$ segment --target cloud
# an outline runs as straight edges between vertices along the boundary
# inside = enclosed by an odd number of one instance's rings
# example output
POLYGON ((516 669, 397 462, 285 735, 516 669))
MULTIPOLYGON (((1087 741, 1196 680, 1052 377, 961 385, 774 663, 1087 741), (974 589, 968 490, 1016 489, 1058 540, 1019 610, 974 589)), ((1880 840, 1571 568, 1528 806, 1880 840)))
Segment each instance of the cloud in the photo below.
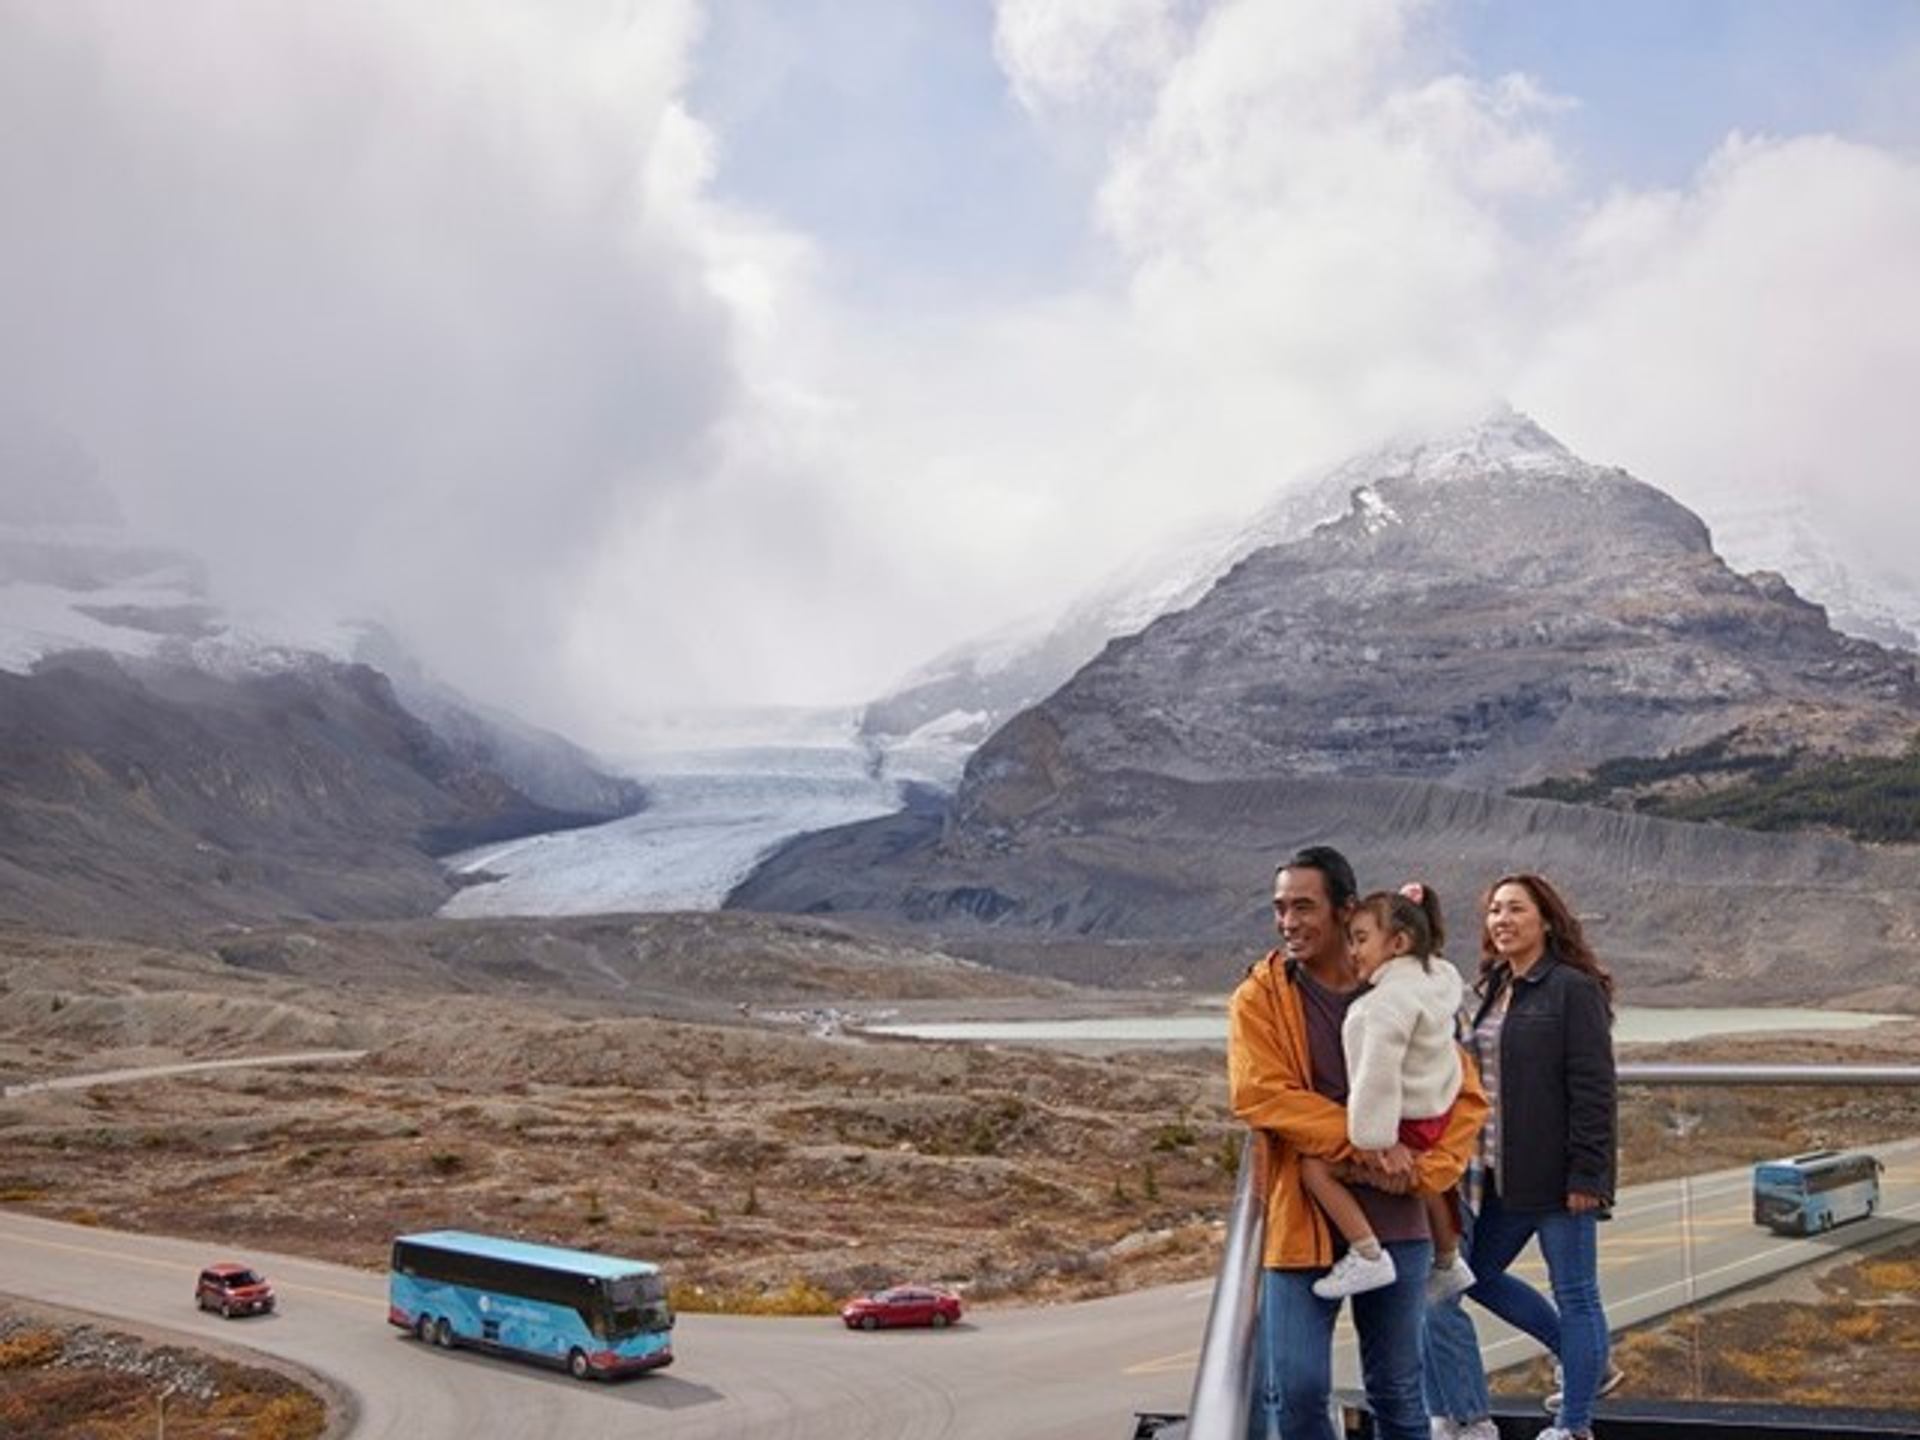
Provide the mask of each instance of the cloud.
POLYGON ((1004 0, 995 37, 1011 91, 1041 130, 1102 127, 1107 165, 1091 201, 1099 242, 1077 285, 964 314, 926 314, 876 325, 843 310, 851 336, 820 388, 862 401, 845 468, 919 483, 921 513, 953 514, 952 528, 920 527, 917 549, 947 559, 945 590, 975 597, 963 610, 984 620, 1005 620, 1010 592, 1030 605, 1063 599, 1128 555, 1193 521, 1252 509, 1293 473, 1399 426, 1470 410, 1499 392, 1514 362, 1515 273, 1525 271, 1515 213, 1551 201, 1563 181, 1543 125, 1557 104, 1523 79, 1482 83, 1439 70, 1415 44, 1420 6, 1249 0, 1208 6, 1040 7, 1004 0), (1119 84, 1133 85, 1132 104, 1110 103, 1119 84))
POLYGON ((567 625, 610 520, 697 481, 715 427, 734 404, 733 317, 709 281, 699 193, 711 165, 702 132, 677 103, 698 18, 691 6, 463 4, 454 25, 415 5, 368 0, 293 9, 201 0, 155 8, 82 0, 11 5, 0 55, 0 309, 8 318, 0 378, 14 401, 82 439, 138 524, 207 552, 228 595, 289 610, 372 612, 390 619, 453 678, 523 700, 577 680, 554 669, 554 636, 567 625))
MULTIPOLYGON (((14 405, 83 443, 137 521, 207 552, 228 592, 322 612, 377 612, 457 683, 588 735, 660 703, 859 700, 951 643, 1057 604, 1188 523, 1250 512, 1293 476, 1395 430, 1445 422, 1505 392, 1596 460, 1622 462, 1695 501, 1732 485, 1822 486, 1883 545, 1920 538, 1870 517, 1902 500, 1914 451, 1916 181, 1912 159, 1855 140, 1731 138, 1683 190, 1585 193, 1557 130, 1571 102, 1535 76, 1476 74, 1448 49, 1442 6, 1411 0, 1000 0, 972 35, 1002 89, 911 84, 915 66, 948 66, 965 26, 902 20, 873 41, 842 15, 827 35, 853 49, 813 58, 801 23, 725 28, 732 44, 705 49, 697 0, 469 0, 454 23, 404 0, 357 0, 293 9, 211 0, 133 7, 97 0, 15 0, 0 31, 0 383, 14 405), (774 133, 791 107, 858 150, 804 222, 728 192, 740 135, 774 133), (1068 252, 995 284, 963 279, 955 248, 1021 257, 1023 224, 1068 252), (1034 186, 1071 190, 1086 223, 1065 236, 1034 186), (853 110, 874 75, 893 77, 883 114, 853 110), (953 162, 890 200, 860 190, 953 162), (696 66, 745 67, 704 90, 696 66), (932 128, 894 144, 889 117, 932 128), (1021 146, 1062 160, 1002 165, 1021 146)), ((806 132, 784 150, 803 171, 822 136, 806 132)), ((804 172, 772 188, 809 195, 804 172)))
POLYGON ((1798 497, 1813 501, 1842 545, 1867 559, 1909 572, 1920 537, 1913 455, 1920 452, 1920 418, 1912 403, 1920 352, 1920 161, 1885 149, 1828 136, 1764 139, 1734 135, 1706 162, 1686 190, 1617 194, 1592 209, 1559 248, 1553 314, 1515 387, 1519 401, 1559 426, 1565 438, 1598 460, 1619 463, 1711 514, 1730 498, 1798 497))
POLYGON ((1128 107, 1159 83, 1182 49, 1184 24, 1197 7, 1174 0, 1001 0, 995 10, 994 51, 1019 103, 1035 116, 1095 104, 1128 107))

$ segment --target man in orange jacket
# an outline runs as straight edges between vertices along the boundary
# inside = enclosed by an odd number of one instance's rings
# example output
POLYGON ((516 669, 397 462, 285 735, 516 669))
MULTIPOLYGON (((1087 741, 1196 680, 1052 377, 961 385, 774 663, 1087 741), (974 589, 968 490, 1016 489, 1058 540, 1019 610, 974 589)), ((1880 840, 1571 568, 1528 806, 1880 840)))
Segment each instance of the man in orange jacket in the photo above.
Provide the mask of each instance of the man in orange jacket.
MULTIPOLYGON (((1344 1107, 1348 1084, 1340 1031, 1347 1006, 1363 992, 1347 951, 1346 926, 1358 898, 1352 865, 1332 847, 1312 846, 1299 852, 1276 872, 1274 906, 1282 947, 1252 967, 1232 997, 1229 1013, 1228 1063, 1231 1107, 1265 1139, 1269 1193, 1258 1334, 1260 1386, 1253 1405, 1252 1440, 1264 1440, 1276 1423, 1282 1440, 1335 1440, 1330 1411, 1332 1334, 1340 1302, 1316 1297, 1310 1287, 1335 1261, 1335 1234, 1301 1183, 1300 1160, 1306 1153, 1353 1165, 1344 1107)), ((1376 1235, 1394 1259, 1399 1279, 1389 1286, 1352 1297, 1364 1381, 1377 1435, 1387 1440, 1428 1440, 1429 1423, 1422 1395, 1420 1344, 1432 1244, 1420 1195, 1452 1189, 1465 1169, 1488 1106, 1471 1062, 1465 1056, 1462 1086, 1439 1144, 1418 1154, 1397 1145, 1349 1176, 1376 1235)))

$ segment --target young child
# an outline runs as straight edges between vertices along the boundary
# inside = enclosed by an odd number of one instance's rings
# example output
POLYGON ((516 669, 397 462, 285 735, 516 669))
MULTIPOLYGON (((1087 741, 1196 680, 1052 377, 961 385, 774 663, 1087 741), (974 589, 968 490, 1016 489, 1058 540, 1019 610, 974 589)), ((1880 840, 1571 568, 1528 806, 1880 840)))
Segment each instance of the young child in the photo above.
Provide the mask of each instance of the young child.
MULTIPOLYGON (((1411 884, 1398 893, 1378 891, 1361 900, 1349 924, 1349 945, 1357 973, 1369 990, 1349 1006, 1342 1031, 1349 1083, 1347 1111, 1350 1142, 1361 1152, 1381 1152, 1398 1142, 1414 1152, 1431 1148, 1443 1134, 1463 1077, 1455 1037, 1455 1019, 1464 988, 1457 970, 1436 955, 1445 938, 1437 896, 1426 886, 1411 884)), ((1303 1182, 1350 1248, 1312 1288, 1321 1298, 1334 1299, 1392 1285, 1396 1278, 1395 1263, 1377 1239, 1359 1203, 1327 1162, 1309 1156, 1303 1162, 1303 1182)), ((1459 1230, 1449 1195, 1423 1196, 1435 1245, 1435 1265, 1427 1283, 1430 1297, 1441 1299, 1470 1287, 1474 1277, 1459 1253, 1459 1230)))

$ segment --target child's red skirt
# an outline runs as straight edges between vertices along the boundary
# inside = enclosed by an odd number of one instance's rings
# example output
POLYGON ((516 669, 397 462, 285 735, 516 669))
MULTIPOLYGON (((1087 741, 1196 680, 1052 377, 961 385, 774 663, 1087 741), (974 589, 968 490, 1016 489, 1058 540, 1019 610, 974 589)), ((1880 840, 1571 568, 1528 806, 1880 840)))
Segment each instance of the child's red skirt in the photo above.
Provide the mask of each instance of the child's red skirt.
POLYGON ((1398 1140, 1410 1150, 1423 1151, 1433 1148, 1444 1135, 1450 1120, 1452 1107, 1448 1111, 1436 1116, 1417 1119, 1403 1119, 1399 1125, 1398 1140))

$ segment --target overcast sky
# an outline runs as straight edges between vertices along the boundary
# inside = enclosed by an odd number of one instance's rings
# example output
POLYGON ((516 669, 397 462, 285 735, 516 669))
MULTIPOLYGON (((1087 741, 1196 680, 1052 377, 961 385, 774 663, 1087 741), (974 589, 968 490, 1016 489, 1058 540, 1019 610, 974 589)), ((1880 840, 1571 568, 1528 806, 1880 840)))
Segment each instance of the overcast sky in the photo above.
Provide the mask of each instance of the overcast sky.
POLYGON ((228 598, 303 614, 383 617, 456 684, 593 739, 661 705, 860 700, 960 638, 1060 603, 1139 551, 1196 522, 1254 510, 1291 478, 1376 440, 1509 398, 1593 461, 1620 463, 1703 509, 1735 488, 1815 496, 1850 545, 1902 566, 1920 549, 1920 263, 1920 8, 1903 0, 1539 3, 1522 0, 444 0, 0 0, 0 392, 89 450, 133 525, 203 552, 228 598))

